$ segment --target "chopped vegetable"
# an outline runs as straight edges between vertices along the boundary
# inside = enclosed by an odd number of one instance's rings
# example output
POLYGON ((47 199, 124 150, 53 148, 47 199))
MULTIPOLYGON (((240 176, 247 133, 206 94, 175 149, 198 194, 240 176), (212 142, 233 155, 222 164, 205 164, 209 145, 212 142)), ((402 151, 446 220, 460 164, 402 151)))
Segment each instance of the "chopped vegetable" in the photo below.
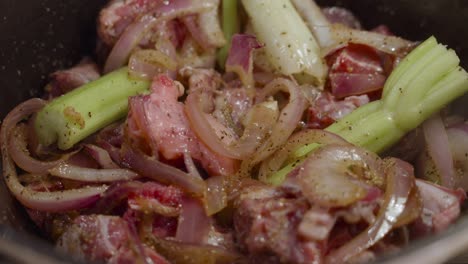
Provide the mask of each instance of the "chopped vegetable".
POLYGON ((326 17, 322 12, 321 8, 314 1, 294 0, 290 0, 300 15, 309 27, 316 39, 320 46, 323 48, 327 47, 331 45, 332 33, 330 29, 331 24, 326 17))
POLYGON ((254 31, 260 42, 265 43, 265 50, 270 63, 274 66, 277 71, 286 75, 301 75, 305 74, 314 77, 317 82, 323 83, 327 72, 327 67, 321 57, 320 48, 314 37, 289 0, 243 0, 242 2, 250 18, 254 31))
POLYGON ((19 105, 7 115, 0 130, 0 147, 5 184, 43 234, 62 250, 83 260, 107 263, 245 263, 255 261, 274 263, 362 263, 376 259, 383 252, 398 250, 414 239, 443 231, 459 218, 468 187, 468 121, 459 116, 447 116, 439 109, 468 90, 468 74, 459 67, 459 58, 431 37, 405 59, 416 43, 393 36, 385 26, 369 31, 362 30, 359 20, 347 9, 332 7, 326 11, 311 0, 176 0, 167 1, 123 0, 110 2, 100 13, 98 19, 99 47, 97 57, 103 59, 110 50, 104 69, 82 63, 72 68, 54 73, 42 99, 31 99, 19 105), (444 187, 415 178, 415 172, 426 180, 430 174, 444 187), (397 141, 397 145, 382 158, 376 155, 397 141), (99 79, 101 72, 115 71, 99 79), (237 9, 242 2, 246 11, 237 9), (223 17, 219 16, 221 2, 223 17))
POLYGON ((128 107, 128 97, 145 91, 150 84, 146 81, 129 79, 126 67, 108 74, 97 80, 89 83, 48 103, 37 115, 35 123, 35 128, 39 141, 44 145, 49 145, 57 142, 58 147, 63 150, 68 149, 81 140, 102 128, 119 119, 126 115, 128 107))
POLYGON ((329 21, 327 16, 322 13, 322 9, 313 1, 296 0, 292 0, 292 2, 298 12, 311 30, 317 41, 322 49, 322 54, 328 54, 333 51, 343 47, 350 43, 367 45, 384 52, 397 55, 404 53, 413 46, 412 42, 403 39, 399 37, 363 30, 348 27, 348 25, 344 25, 340 23, 335 24, 334 21, 329 21))
MULTIPOLYGON (((371 151, 379 153, 396 143, 400 139, 408 132, 420 125, 423 121, 455 99, 468 91, 468 74, 459 66, 459 59, 453 50, 449 50, 437 41, 434 37, 430 37, 407 56, 392 73, 385 84, 382 99, 371 103, 357 109, 347 116, 330 126, 326 130, 337 134, 353 144, 363 147, 371 151)), ((267 178, 268 183, 279 184, 294 167, 291 163, 281 170, 267 178)), ((317 148, 317 144, 309 144, 300 148, 292 155, 291 160, 303 159, 309 153, 317 148)))
POLYGON ((263 45, 257 41, 256 37, 251 35, 243 34, 237 34, 232 37, 231 49, 230 47, 229 55, 226 61, 225 68, 226 72, 233 72, 237 74, 245 87, 253 87, 254 83, 253 72, 253 59, 255 50, 263 47, 263 45))

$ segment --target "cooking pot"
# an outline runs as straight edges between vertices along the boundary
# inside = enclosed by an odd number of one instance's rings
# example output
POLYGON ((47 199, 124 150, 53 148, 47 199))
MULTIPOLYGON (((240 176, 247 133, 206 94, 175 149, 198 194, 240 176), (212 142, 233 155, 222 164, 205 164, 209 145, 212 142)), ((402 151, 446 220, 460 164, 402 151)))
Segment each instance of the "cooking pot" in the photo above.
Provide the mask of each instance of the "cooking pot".
MULTIPOLYGON (((48 74, 58 69, 69 67, 78 62, 83 55, 92 55, 95 47, 95 21, 98 11, 108 1, 104 0, 37 0, 33 1, 17 0, 1 0, 0 8, 0 120, 17 104, 30 97, 39 95, 47 80, 48 74)), ((410 40, 423 40, 434 34, 439 41, 456 50, 464 67, 468 68, 468 1, 462 0, 324 0, 316 2, 323 6, 343 6, 352 10, 361 20, 367 29, 382 24, 388 25, 393 32, 410 40)), ((41 238, 21 207, 9 194, 1 180, 0 183, 0 261, 6 261, 10 263, 52 263, 71 262, 70 258, 54 251, 52 246, 41 238)), ((457 263, 468 263, 468 258, 459 255, 468 250, 468 207, 465 203, 461 218, 445 232, 413 243, 398 254, 389 256, 380 261, 400 263, 438 263, 450 260, 457 263)), ((453 109, 467 116, 468 95, 455 102, 453 109)))

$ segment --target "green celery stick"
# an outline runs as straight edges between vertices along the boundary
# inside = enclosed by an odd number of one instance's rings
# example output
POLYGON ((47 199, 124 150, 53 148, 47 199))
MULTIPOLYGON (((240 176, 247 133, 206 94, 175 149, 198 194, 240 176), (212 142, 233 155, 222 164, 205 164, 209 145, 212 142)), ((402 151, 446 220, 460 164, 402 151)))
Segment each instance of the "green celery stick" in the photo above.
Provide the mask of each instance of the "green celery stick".
POLYGON ((149 81, 135 80, 129 78, 127 68, 125 67, 110 73, 98 79, 59 97, 48 103, 37 115, 35 122, 35 130, 40 143, 44 145, 50 145, 56 142, 59 148, 64 150, 68 149, 81 140, 102 128, 119 119, 126 115, 128 108, 128 97, 141 93, 147 90, 149 86, 149 81))
MULTIPOLYGON (((453 50, 449 50, 444 46, 438 43, 434 37, 430 37, 407 56, 390 75, 384 87, 382 99, 359 108, 347 116, 330 126, 326 130, 335 133, 352 143, 377 153, 381 153, 399 141, 405 134, 418 126, 425 120, 457 98, 468 92, 468 73, 459 66, 459 59, 453 50)), ((289 164, 279 171, 271 175, 266 181, 272 184, 280 184, 288 173, 311 152, 319 145, 310 143, 295 151, 289 160, 295 160, 294 164, 289 164)))
POLYGON ((307 26, 292 4, 289 0, 242 0, 242 3, 249 17, 254 32, 259 41, 265 44, 265 53, 270 64, 279 72, 285 75, 292 75, 304 77, 308 76, 319 84, 324 83, 328 71, 327 66, 322 57, 319 45, 307 26))
POLYGON ((222 27, 224 35, 226 39, 226 45, 218 51, 217 55, 217 59, 218 65, 222 68, 224 68, 228 53, 231 46, 231 40, 233 35, 239 31, 239 24, 238 13, 237 0, 222 0, 222 27))

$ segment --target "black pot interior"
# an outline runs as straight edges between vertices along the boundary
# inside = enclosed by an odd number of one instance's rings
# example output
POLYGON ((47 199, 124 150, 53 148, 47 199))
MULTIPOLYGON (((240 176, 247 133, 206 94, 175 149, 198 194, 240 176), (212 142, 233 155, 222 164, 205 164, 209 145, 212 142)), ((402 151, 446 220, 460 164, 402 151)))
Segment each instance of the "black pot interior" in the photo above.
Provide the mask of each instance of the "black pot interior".
MULTIPOLYGON (((107 1, 101 0, 60 1, 54 0, 28 1, 2 0, 0 4, 0 60, 0 85, 1 89, 0 102, 0 120, 18 103, 28 98, 39 95, 47 81, 48 74, 57 69, 69 67, 75 63, 85 54, 92 55, 95 44, 95 21, 98 11, 107 1)), ((0 222, 12 226, 16 229, 34 231, 24 214, 17 204, 13 202, 1 180, 0 185, 0 197, 2 201, 0 208, 0 222)))
MULTIPOLYGON (((40 91, 45 84, 49 73, 57 69, 68 67, 77 62, 84 54, 92 56, 95 45, 95 21, 98 10, 108 1, 104 0, 71 0, 67 1, 51 0, 26 1, 8 0, 2 0, 0 4, 0 59, 0 86, 2 90, 0 100, 0 120, 14 105, 27 98, 39 95, 40 91)), ((467 33, 465 24, 468 13, 468 2, 460 0, 319 0, 317 2, 323 6, 331 6, 336 5, 348 7, 357 14, 367 28, 371 28, 380 24, 386 24, 397 34, 412 40, 423 40, 434 34, 439 40, 457 51, 465 68, 468 66, 468 39, 462 37, 467 33)))
POLYGON ((71 0, 67 1, 53 0, 24 1, 12 0, 1 0, 0 5, 0 53, 0 84, 1 90, 0 118, 3 119, 7 112, 17 104, 27 98, 38 95, 48 78, 48 74, 57 69, 69 67, 78 61, 84 54, 92 55, 95 45, 95 23, 98 10, 108 1, 102 0, 71 0))
MULTIPOLYGON (((30 97, 39 95, 42 88, 47 82, 48 74, 58 69, 69 67, 78 61, 84 55, 92 55, 95 47, 95 21, 98 10, 108 1, 102 0, 38 0, 34 1, 14 0, 1 0, 0 5, 0 62, 0 120, 17 104, 30 97)), ((321 6, 332 6, 337 5, 349 8, 360 18, 367 29, 382 24, 388 25, 395 34, 411 40, 423 40, 433 34, 443 43, 456 50, 462 61, 463 67, 468 67, 468 42, 466 26, 468 19, 468 1, 460 0, 341 0, 335 1, 325 0, 317 0, 321 6)), ((0 186, 0 197, 3 201, 0 206, 0 223, 5 223, 18 229, 31 231, 30 223, 24 220, 24 214, 7 194, 2 183, 0 186)), ((459 110, 466 112, 464 105, 468 101, 468 97, 466 96, 459 101, 459 110)))

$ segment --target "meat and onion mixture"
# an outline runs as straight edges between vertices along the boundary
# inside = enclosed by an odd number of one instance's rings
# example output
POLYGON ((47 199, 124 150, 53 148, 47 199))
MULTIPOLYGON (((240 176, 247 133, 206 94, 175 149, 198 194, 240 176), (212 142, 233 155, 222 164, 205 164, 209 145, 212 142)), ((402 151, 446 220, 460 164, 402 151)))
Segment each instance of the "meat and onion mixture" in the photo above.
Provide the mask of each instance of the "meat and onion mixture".
POLYGON ((468 91, 468 74, 460 67, 457 55, 434 38, 412 41, 398 37, 386 24, 366 30, 352 12, 340 7, 320 7, 312 0, 111 0, 100 12, 97 22, 98 35, 96 53, 83 59, 74 67, 53 72, 41 98, 28 99, 12 110, 3 121, 0 134, 4 181, 13 196, 21 203, 44 237, 55 243, 57 248, 80 260, 113 263, 363 263, 400 250, 413 240, 446 230, 457 220, 468 189, 468 123, 465 118, 451 113, 448 104, 468 91))

